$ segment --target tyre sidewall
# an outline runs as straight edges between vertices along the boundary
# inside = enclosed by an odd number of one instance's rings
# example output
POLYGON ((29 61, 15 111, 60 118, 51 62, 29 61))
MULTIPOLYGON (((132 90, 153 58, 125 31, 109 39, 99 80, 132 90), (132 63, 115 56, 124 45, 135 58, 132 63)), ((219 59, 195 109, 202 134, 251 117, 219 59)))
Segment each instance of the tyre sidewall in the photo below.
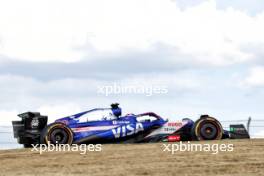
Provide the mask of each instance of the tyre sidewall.
POLYGON ((217 130, 217 135, 214 140, 218 140, 222 139, 223 131, 222 125, 221 125, 219 121, 212 117, 207 117, 205 118, 201 118, 197 120, 194 124, 193 128, 192 129, 192 139, 195 140, 199 140, 197 141, 203 140, 207 140, 202 138, 204 137, 202 137, 199 130, 201 130, 201 125, 205 123, 210 123, 214 124, 217 128, 218 132, 217 130))
POLYGON ((43 130, 43 131, 41 135, 41 141, 39 141, 43 144, 46 144, 51 143, 51 136, 50 136, 53 131, 57 129, 62 129, 67 133, 68 137, 67 143, 64 144, 70 144, 70 146, 73 142, 73 134, 72 130, 65 125, 66 124, 60 123, 53 123, 49 125, 43 130))

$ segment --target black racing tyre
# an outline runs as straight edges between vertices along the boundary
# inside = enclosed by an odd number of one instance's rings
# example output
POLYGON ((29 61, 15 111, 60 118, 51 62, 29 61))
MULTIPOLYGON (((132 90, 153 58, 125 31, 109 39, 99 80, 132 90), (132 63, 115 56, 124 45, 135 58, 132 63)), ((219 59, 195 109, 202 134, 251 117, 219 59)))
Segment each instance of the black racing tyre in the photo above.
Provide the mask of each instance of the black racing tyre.
POLYGON ((218 140, 222 139, 223 131, 222 125, 221 125, 219 121, 212 117, 208 116, 203 116, 195 122, 193 127, 192 130, 192 135, 194 140, 199 140, 197 141, 204 140, 218 140))
POLYGON ((55 123, 48 125, 43 131, 41 135, 41 143, 46 144, 50 143, 51 144, 67 144, 71 145, 73 142, 73 134, 70 128, 68 128, 65 124, 61 123, 55 123))

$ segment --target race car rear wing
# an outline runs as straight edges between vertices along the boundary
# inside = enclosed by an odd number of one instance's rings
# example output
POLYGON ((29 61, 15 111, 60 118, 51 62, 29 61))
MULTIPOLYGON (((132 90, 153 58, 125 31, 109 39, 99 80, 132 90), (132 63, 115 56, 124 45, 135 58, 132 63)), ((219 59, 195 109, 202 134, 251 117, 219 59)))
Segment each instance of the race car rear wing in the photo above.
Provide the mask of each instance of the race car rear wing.
POLYGON ((23 144, 28 144, 39 143, 39 139, 41 132, 47 125, 48 118, 47 116, 43 116, 38 112, 27 112, 17 115, 22 118, 21 119, 20 121, 12 121, 14 137, 18 139, 18 143, 23 144))
POLYGON ((27 112, 17 115, 22 118, 22 121, 21 121, 24 126, 25 129, 28 130, 36 130, 43 129, 47 124, 48 117, 47 116, 43 116, 38 112, 27 112))

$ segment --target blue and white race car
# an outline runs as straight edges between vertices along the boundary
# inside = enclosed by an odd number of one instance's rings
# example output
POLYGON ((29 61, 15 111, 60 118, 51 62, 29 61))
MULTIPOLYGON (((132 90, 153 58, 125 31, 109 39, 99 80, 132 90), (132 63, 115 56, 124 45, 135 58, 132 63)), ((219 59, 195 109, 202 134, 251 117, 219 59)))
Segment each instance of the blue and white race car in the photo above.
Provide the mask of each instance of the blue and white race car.
POLYGON ((28 112, 17 115, 22 118, 22 120, 13 122, 14 137, 18 139, 18 143, 22 144, 26 147, 30 147, 33 144, 70 144, 77 143, 75 144, 106 143, 128 143, 151 142, 172 142, 179 141, 202 140, 218 140, 226 138, 240 138, 249 138, 249 135, 243 124, 230 125, 230 131, 223 130, 222 125, 214 118, 207 115, 203 115, 196 121, 186 118, 179 121, 169 121, 152 112, 148 112, 136 115, 134 114, 128 114, 122 117, 122 111, 118 104, 111 104, 111 108, 100 108, 94 109, 58 119, 54 122, 48 125, 47 124, 48 117, 40 115, 38 112, 28 112))

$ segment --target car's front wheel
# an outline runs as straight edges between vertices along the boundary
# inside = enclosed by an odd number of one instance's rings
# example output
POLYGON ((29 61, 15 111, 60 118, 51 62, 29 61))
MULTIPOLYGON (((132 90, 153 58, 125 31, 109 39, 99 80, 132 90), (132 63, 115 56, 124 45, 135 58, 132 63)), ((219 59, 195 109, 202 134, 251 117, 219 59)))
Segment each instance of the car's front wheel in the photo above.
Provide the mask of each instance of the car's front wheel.
POLYGON ((203 116, 195 122, 193 127, 192 130, 192 135, 195 141, 196 140, 218 140, 222 139, 223 131, 223 129, 219 121, 212 117, 208 116, 203 116))
POLYGON ((71 145, 73 141, 73 134, 70 128, 68 128, 65 124, 61 123, 55 123, 48 125, 44 130, 41 135, 41 143, 48 144, 48 143, 53 144, 67 144, 71 145))

